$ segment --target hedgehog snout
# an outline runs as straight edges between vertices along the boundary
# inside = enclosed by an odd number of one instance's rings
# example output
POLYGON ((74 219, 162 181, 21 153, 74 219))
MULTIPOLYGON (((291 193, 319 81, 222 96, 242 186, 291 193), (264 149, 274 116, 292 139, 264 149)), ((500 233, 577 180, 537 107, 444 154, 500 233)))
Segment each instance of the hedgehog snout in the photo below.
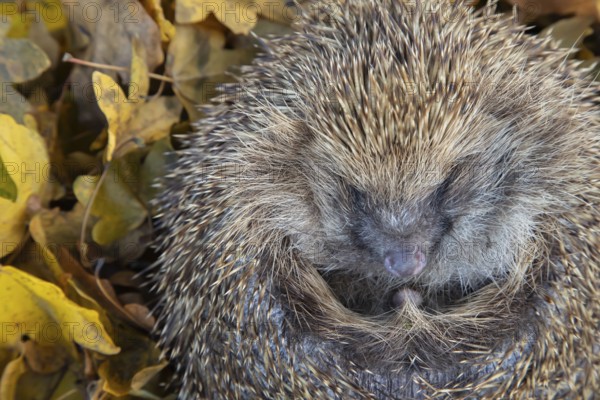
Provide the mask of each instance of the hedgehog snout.
POLYGON ((411 246, 401 245, 397 248, 387 250, 384 254, 384 266, 388 272, 397 277, 405 278, 417 275, 425 268, 427 262, 427 258, 424 252, 417 246, 411 246))

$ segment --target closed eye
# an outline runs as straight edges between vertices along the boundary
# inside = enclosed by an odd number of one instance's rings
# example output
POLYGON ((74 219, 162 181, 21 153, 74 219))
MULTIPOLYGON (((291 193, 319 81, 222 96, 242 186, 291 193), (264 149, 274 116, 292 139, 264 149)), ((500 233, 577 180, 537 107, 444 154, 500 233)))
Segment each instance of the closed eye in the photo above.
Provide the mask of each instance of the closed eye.
POLYGON ((354 186, 350 185, 348 188, 350 196, 352 207, 357 210, 361 210, 363 211, 367 208, 368 204, 368 197, 365 193, 354 186))
POLYGON ((431 203, 433 207, 438 209, 442 207, 444 203, 448 200, 449 194, 451 187, 461 176, 463 172, 462 169, 462 165, 458 164, 453 167, 450 172, 441 184, 436 188, 431 197, 431 203))

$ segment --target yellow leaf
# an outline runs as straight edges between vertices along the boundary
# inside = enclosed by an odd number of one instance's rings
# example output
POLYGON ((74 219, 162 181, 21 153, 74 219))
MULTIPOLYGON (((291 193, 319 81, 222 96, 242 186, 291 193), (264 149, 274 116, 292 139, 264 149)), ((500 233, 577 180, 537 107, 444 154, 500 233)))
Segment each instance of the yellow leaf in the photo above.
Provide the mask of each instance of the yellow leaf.
POLYGON ((128 96, 130 100, 136 100, 147 97, 149 90, 149 84, 148 67, 146 61, 146 50, 142 43, 134 37, 132 45, 131 77, 128 96))
MULTIPOLYGON (((146 209, 127 183, 138 177, 128 177, 124 175, 127 165, 119 160, 110 166, 106 178, 99 189, 91 209, 91 214, 101 219, 93 226, 92 233, 93 240, 102 245, 110 243, 122 237, 132 230, 138 227, 143 223, 147 216, 146 209)), ((79 176, 75 181, 73 186, 76 197, 82 204, 87 205, 97 184, 99 177, 93 176, 79 176)))
MULTIPOLYGON (((108 141, 106 149, 106 160, 111 161, 114 157, 115 149, 119 149, 119 157, 124 155, 143 144, 150 143, 168 135, 170 131, 170 126, 178 121, 182 107, 175 97, 161 97, 153 98, 149 101, 136 98, 128 99, 118 85, 108 76, 95 71, 93 77, 97 91, 96 96, 98 103, 108 122, 108 141)), ((137 74, 139 79, 146 82, 142 84, 142 92, 147 93, 147 78, 140 78, 143 74, 140 65, 143 61, 139 60, 137 74)))
POLYGON ((142 3, 146 9, 152 17, 157 23, 159 27, 161 35, 161 41, 166 42, 170 41, 174 37, 175 33, 175 28, 169 20, 165 18, 163 9, 162 8, 160 0, 142 0, 142 3))
POLYGON ((36 119, 31 114, 30 116, 29 114, 24 116, 24 122, 23 124, 29 129, 37 132, 38 131, 38 127, 36 119))
POLYGON ((23 335, 27 335, 30 339, 42 344, 55 344, 63 347, 74 357, 76 353, 72 342, 83 347, 107 355, 116 354, 121 350, 113 342, 100 320, 98 312, 81 307, 68 299, 58 287, 51 283, 42 280, 10 266, 0 267, 0 319, 4 324, 2 332, 4 336, 0 342, 1 347, 14 347, 20 342, 23 335))
POLYGON ((0 381, 0 399, 13 400, 17 400, 16 398, 17 384, 19 379, 27 370, 23 357, 20 357, 13 360, 7 365, 2 374, 0 381))
POLYGON ((138 107, 136 107, 129 122, 128 127, 130 131, 135 133, 135 137, 144 141, 144 143, 152 143, 169 135, 170 131, 170 127, 178 121, 180 116, 182 107, 177 98, 173 97, 156 97, 138 107))
POLYGON ((194 23, 203 21, 211 14, 221 23, 228 28, 234 33, 247 35, 250 31, 257 23, 260 15, 272 20, 289 24, 298 18, 298 10, 293 6, 289 6, 287 2, 282 0, 208 0, 180 0, 176 2, 176 10, 175 17, 177 23, 182 24, 194 23))
POLYGON ((42 19, 50 32, 59 32, 65 30, 68 26, 70 21, 68 20, 69 12, 63 8, 60 0, 45 0, 41 1, 37 0, 35 6, 41 11, 37 14, 41 15, 42 19))
POLYGON ((27 209, 27 200, 31 194, 42 194, 49 178, 49 159, 44 141, 37 132, 22 125, 17 124, 13 118, 7 115, 0 115, 0 156, 8 173, 6 179, 11 178, 16 185, 17 195, 15 202, 5 198, 0 198, 0 235, 0 242, 4 244, 0 257, 6 255, 5 251, 11 252, 20 242, 26 229, 27 209))
POLYGON ((53 33, 59 33, 67 28, 69 22, 68 17, 70 16, 69 11, 63 8, 60 0, 29 0, 19 2, 19 4, 13 4, 17 2, 3 2, 3 6, 0 10, 3 18, 1 19, 11 20, 12 27, 8 36, 22 38, 26 37, 32 23, 43 22, 49 31, 53 33))
POLYGON ((118 144, 122 142, 121 137, 124 131, 123 128, 130 117, 132 110, 132 105, 129 101, 120 87, 112 78, 105 74, 95 71, 92 76, 94 84, 94 92, 98 105, 108 121, 108 142, 106 150, 106 159, 111 162, 115 150, 118 144))
POLYGON ((244 0, 240 1, 226 0, 210 1, 212 0, 180 0, 176 2, 175 18, 177 23, 182 24, 186 24, 204 21, 210 14, 214 15, 217 20, 237 34, 248 34, 255 24, 258 17, 256 11, 255 7, 249 7, 248 2, 244 0))
MULTIPOLYGON (((113 326, 108 319, 107 314, 119 317, 124 320, 131 319, 130 315, 124 313, 110 286, 109 282, 103 279, 98 280, 78 263, 70 254, 76 254, 80 249, 79 243, 80 231, 84 214, 84 207, 81 203, 77 203, 70 212, 65 212, 58 209, 49 210, 43 209, 34 216, 29 225, 31 236, 40 247, 34 254, 41 254, 47 268, 51 270, 56 281, 62 282, 64 286, 63 290, 67 297, 84 307, 98 311, 100 319, 109 330, 113 326), (101 306, 95 299, 99 299, 101 306)), ((105 251, 96 247, 93 251, 105 251)), ((132 255, 130 249, 127 254, 132 255)), ((85 250, 83 254, 89 254, 85 250)))
POLYGON ((0 154, 0 198, 8 199, 12 202, 15 202, 17 198, 17 187, 14 181, 11 177, 8 170, 5 166, 0 154))

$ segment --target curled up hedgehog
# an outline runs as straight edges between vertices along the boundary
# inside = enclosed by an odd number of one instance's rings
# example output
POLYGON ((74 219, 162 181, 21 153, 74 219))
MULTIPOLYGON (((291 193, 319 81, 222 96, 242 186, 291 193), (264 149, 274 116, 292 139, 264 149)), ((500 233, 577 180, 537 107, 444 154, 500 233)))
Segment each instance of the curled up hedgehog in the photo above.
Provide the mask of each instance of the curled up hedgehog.
POLYGON ((160 258, 153 277, 160 301, 157 333, 162 347, 179 374, 179 398, 337 398, 341 399, 510 398, 593 399, 600 391, 600 117, 595 88, 581 70, 547 39, 532 37, 510 19, 495 14, 493 4, 475 12, 462 1, 436 8, 432 1, 346 0, 334 8, 315 2, 303 14, 297 33, 267 42, 267 51, 241 72, 240 83, 226 85, 184 145, 159 197, 160 258))

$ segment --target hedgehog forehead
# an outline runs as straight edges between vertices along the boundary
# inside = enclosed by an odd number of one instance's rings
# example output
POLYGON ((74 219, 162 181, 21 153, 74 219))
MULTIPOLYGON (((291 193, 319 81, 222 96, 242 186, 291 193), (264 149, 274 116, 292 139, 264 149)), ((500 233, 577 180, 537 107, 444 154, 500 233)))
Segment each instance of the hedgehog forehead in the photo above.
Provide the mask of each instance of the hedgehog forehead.
POLYGON ((410 186, 417 189, 429 187, 441 183, 445 174, 455 165, 465 159, 474 152, 473 148, 463 142, 463 146, 458 146, 453 142, 449 141, 437 143, 413 141, 409 143, 394 142, 383 145, 375 138, 371 144, 361 148, 347 146, 343 143, 332 143, 325 140, 321 142, 313 142, 310 150, 301 156, 310 161, 320 160, 318 164, 325 171, 329 171, 357 187, 388 186, 410 186))
MULTIPOLYGON (((444 159, 438 154, 434 154, 429 158, 421 153, 418 157, 414 151, 410 154, 392 153, 383 156, 377 155, 354 154, 347 157, 341 157, 336 153, 322 154, 319 164, 311 164, 312 171, 310 175, 311 179, 318 175, 335 183, 332 187, 350 194, 355 193, 368 193, 369 202, 390 209, 402 208, 412 204, 418 208, 423 205, 444 180, 452 165, 452 160, 444 159)), ((313 156, 309 159, 315 160, 313 156)))
MULTIPOLYGON (((312 159, 317 159, 337 170, 339 175, 362 180, 357 186, 370 186, 369 182, 374 182, 376 186, 381 186, 381 182, 387 182, 392 187, 406 186, 406 192, 424 193, 443 181, 445 175, 456 165, 476 161, 476 165, 492 165, 509 153, 518 153, 515 149, 524 138, 517 137, 512 120, 497 117, 486 112, 477 113, 457 114, 451 105, 443 107, 429 102, 416 110, 414 114, 406 115, 399 121, 390 121, 390 126, 381 125, 380 115, 386 112, 365 112, 359 128, 350 124, 347 119, 354 116, 341 115, 332 125, 324 125, 315 130, 310 143, 312 159), (353 129, 363 129, 359 134, 353 129)), ((529 160, 521 160, 524 164, 529 160)))

